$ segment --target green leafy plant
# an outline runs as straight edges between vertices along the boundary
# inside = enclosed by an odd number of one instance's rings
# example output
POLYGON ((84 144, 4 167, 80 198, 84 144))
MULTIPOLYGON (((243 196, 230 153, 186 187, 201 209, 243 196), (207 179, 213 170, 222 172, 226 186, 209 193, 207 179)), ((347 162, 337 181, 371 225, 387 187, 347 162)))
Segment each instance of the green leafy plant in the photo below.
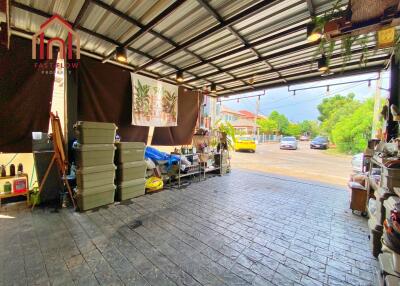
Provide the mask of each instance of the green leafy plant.
POLYGON ((141 81, 137 80, 137 84, 134 86, 136 93, 134 105, 134 110, 136 111, 134 112, 147 114, 149 112, 150 98, 149 94, 150 88, 150 86, 146 84, 141 85, 141 81))
POLYGON ((163 111, 167 113, 173 115, 171 116, 176 117, 176 111, 177 97, 175 93, 174 92, 170 92, 166 90, 164 90, 162 101, 162 107, 163 111))
POLYGON ((218 120, 215 124, 214 131, 216 131, 226 137, 227 144, 230 149, 234 149, 234 146, 236 142, 236 131, 232 124, 228 122, 225 122, 221 120, 218 120))

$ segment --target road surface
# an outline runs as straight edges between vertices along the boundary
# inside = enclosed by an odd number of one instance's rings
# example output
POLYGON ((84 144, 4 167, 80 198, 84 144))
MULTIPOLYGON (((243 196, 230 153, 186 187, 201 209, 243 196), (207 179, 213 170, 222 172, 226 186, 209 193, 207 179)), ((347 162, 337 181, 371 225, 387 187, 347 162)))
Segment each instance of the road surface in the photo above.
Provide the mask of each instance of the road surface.
POLYGON ((232 152, 232 158, 231 163, 233 168, 244 169, 281 175, 290 176, 306 180, 312 180, 340 186, 345 186, 351 173, 351 156, 337 154, 333 154, 324 150, 311 150, 309 147, 309 142, 299 142, 299 150, 279 150, 279 143, 267 143, 258 145, 256 153, 232 152))

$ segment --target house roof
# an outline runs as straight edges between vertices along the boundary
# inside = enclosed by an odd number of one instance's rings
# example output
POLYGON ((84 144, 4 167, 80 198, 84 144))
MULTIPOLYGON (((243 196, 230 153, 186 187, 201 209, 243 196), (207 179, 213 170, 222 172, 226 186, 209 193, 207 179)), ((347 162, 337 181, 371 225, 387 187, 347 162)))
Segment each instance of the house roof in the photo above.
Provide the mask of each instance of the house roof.
MULTIPOLYGON (((176 83, 175 75, 178 70, 183 71, 184 79, 183 86, 192 89, 202 89, 214 82, 217 87, 218 97, 246 91, 264 89, 307 81, 321 79, 321 73, 317 68, 317 61, 320 56, 315 56, 318 44, 306 42, 306 26, 311 20, 312 16, 325 14, 338 0, 243 0, 239 1, 225 0, 183 0, 143 1, 109 0, 76 0, 42 1, 12 0, 11 5, 11 33, 28 37, 40 30, 40 25, 53 15, 58 14, 68 21, 79 34, 81 41, 81 53, 95 57, 103 61, 121 65, 115 59, 114 55, 116 46, 127 47, 128 61, 124 68, 171 83, 176 83)), ((372 32, 366 39, 366 47, 352 45, 352 55, 344 66, 339 40, 334 47, 330 65, 335 74, 327 78, 382 70, 386 66, 390 51, 375 49, 375 36, 372 32), (360 55, 367 48, 368 63, 360 66, 360 55)), ((46 36, 65 38, 66 32, 53 27, 46 32, 46 36)), ((347 6, 348 0, 342 0, 342 4, 347 6)))
POLYGON ((231 122, 232 126, 236 128, 252 128, 257 127, 257 125, 254 120, 242 118, 239 119, 233 122, 231 122))
POLYGON ((241 112, 232 109, 222 105, 221 107, 221 111, 219 112, 224 113, 228 113, 233 114, 238 116, 242 116, 241 112))

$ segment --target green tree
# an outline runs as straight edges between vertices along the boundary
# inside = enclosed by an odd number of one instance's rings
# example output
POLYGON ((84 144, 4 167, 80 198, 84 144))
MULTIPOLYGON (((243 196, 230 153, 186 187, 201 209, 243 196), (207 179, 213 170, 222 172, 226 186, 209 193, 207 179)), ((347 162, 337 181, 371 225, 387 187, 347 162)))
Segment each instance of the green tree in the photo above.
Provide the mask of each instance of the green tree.
POLYGON ((278 132, 278 123, 275 121, 268 118, 257 119, 257 124, 259 127, 261 132, 265 134, 274 134, 278 132))
POLYGON ((286 130, 286 134, 285 135, 295 136, 297 137, 301 135, 302 133, 302 129, 300 124, 290 122, 286 130))
POLYGON ((312 137, 319 135, 320 131, 320 127, 318 121, 312 120, 304 120, 299 124, 301 129, 301 134, 307 134, 312 137))
POLYGON ((336 144, 339 151, 353 154, 364 151, 367 145, 368 139, 372 138, 371 137, 371 133, 373 120, 373 114, 374 102, 372 98, 364 102, 365 103, 360 103, 358 107, 346 116, 341 117, 341 118, 335 125, 332 130, 332 134, 331 135, 333 140, 336 144))
POLYGON ((277 132, 280 134, 285 134, 287 133, 287 129, 289 125, 289 121, 286 116, 276 111, 272 111, 268 118, 271 120, 276 122, 277 126, 277 132))
POLYGON ((334 96, 329 98, 325 98, 317 107, 319 111, 320 115, 318 118, 319 121, 323 122, 330 118, 332 114, 332 113, 346 105, 350 102, 354 101, 355 94, 354 93, 350 93, 346 96, 342 96, 338 94, 334 96))

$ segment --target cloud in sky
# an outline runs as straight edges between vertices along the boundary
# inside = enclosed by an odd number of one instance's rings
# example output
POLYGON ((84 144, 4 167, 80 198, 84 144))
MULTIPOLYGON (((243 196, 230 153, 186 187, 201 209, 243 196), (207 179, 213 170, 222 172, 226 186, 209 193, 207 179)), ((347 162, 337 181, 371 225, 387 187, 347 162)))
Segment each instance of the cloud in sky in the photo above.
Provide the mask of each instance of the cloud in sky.
MULTIPOLYGON (((284 114, 292 121, 298 122, 307 119, 312 120, 317 118, 319 114, 317 109, 317 105, 322 102, 324 98, 338 94, 345 95, 351 92, 355 93, 357 99, 362 100, 373 96, 376 92, 377 81, 371 81, 371 86, 369 87, 367 82, 342 84, 334 86, 330 86, 328 94, 326 86, 330 84, 362 80, 375 79, 379 75, 376 73, 354 76, 328 80, 323 80, 316 82, 299 85, 290 86, 290 90, 310 87, 323 86, 323 87, 304 90, 298 90, 294 96, 293 92, 289 92, 287 87, 276 88, 265 91, 265 95, 261 96, 260 103, 260 113, 264 115, 268 115, 274 110, 284 114)), ((230 97, 229 99, 234 99, 239 98, 239 102, 236 100, 224 101, 222 97, 222 104, 228 107, 236 110, 245 109, 255 113, 256 109, 256 98, 240 99, 242 97, 252 95, 263 94, 263 91, 259 91, 230 97)), ((389 88, 389 73, 387 72, 381 74, 383 88, 389 88)), ((389 96, 387 91, 381 90, 381 95, 384 97, 389 96)))

